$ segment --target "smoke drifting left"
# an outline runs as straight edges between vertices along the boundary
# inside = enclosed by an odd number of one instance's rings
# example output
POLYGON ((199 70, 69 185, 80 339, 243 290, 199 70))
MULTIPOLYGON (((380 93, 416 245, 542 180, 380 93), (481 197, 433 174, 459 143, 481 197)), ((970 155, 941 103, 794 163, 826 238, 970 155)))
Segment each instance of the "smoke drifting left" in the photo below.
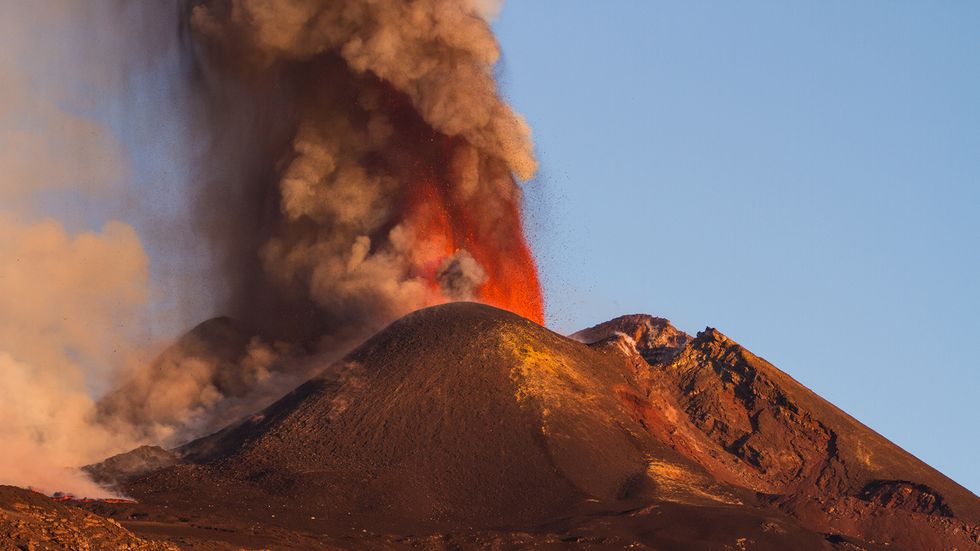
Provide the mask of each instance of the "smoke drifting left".
MULTIPOLYGON (((78 385, 103 388, 110 379, 124 382, 97 404, 90 399, 71 416, 84 420, 79 439, 103 443, 97 449, 58 458, 64 464, 79 464, 139 443, 175 444, 249 413, 311 374, 309 355, 338 356, 399 316, 422 307, 454 300, 477 300, 543 321, 543 302, 534 260, 523 235, 519 181, 531 178, 536 170, 528 126, 500 99, 491 70, 500 53, 485 17, 500 6, 475 0, 354 0, 337 4, 310 0, 194 0, 161 6, 102 0, 93 12, 65 2, 60 17, 89 31, 123 27, 130 40, 141 33, 152 38, 137 48, 119 42, 110 47, 139 52, 132 66, 146 73, 167 65, 185 144, 168 152, 187 170, 187 182, 175 192, 187 206, 182 225, 152 222, 152 208, 135 211, 157 249, 182 260, 176 265, 207 269, 199 281, 171 271, 169 290, 195 298, 210 292, 215 314, 226 314, 235 321, 210 323, 172 346, 155 361, 146 361, 147 343, 128 337, 119 342, 135 351, 106 364, 98 356, 45 369, 52 378, 69 369, 78 385)), ((118 285, 136 289, 132 303, 143 308, 154 295, 144 272, 128 268, 118 285)), ((26 416, 19 435, 43 453, 45 442, 57 441, 59 426, 51 423, 46 437, 31 441, 32 421, 26 416)), ((3 360, 27 373, 31 355, 13 354, 3 360)), ((50 481, 15 476, 7 482, 51 487, 50 481)), ((113 336, 112 323, 95 319, 93 327, 113 336)), ((121 84, 103 93, 129 95, 133 89, 121 84)), ((35 377, 25 384, 49 388, 48 378, 35 377)), ((65 340, 47 345, 69 351, 76 344, 65 340)), ((113 290, 91 300, 113 303, 113 290)), ((16 393, 10 376, 1 390, 16 393)), ((14 267, 24 273, 34 268, 27 263, 14 267)), ((103 270, 123 260, 109 257, 103 270)))

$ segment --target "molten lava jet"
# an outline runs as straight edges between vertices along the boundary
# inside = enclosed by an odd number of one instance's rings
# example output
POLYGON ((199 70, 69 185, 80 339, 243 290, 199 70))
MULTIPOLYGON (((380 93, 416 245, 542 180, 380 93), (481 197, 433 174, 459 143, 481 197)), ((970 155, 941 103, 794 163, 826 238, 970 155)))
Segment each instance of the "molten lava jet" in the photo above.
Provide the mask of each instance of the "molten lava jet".
MULTIPOLYGON (((515 193, 501 201, 499 196, 492 216, 486 216, 483 205, 455 197, 453 192, 459 185, 452 180, 453 175, 445 168, 452 163, 443 157, 439 167, 430 166, 420 170, 417 179, 407 190, 405 222, 417 237, 416 272, 438 296, 434 302, 458 299, 471 299, 519 314, 540 324, 544 322, 543 299, 535 261, 524 235, 516 183, 506 174, 515 193), (452 292, 445 292, 442 280, 446 266, 461 254, 467 254, 476 262, 483 276, 471 296, 453 296, 452 292)), ((443 137, 441 150, 451 156, 454 151, 454 141, 443 137)))
POLYGON ((305 336, 360 339, 412 310, 450 301, 481 301, 543 322, 543 301, 535 263, 522 231, 520 182, 532 179, 537 167, 528 125, 499 95, 492 70, 501 53, 488 23, 471 3, 448 1, 327 3, 297 0, 294 19, 270 18, 260 2, 229 3, 216 0, 191 0, 186 22, 197 43, 193 62, 207 72, 199 87, 208 106, 210 143, 229 146, 229 151, 216 150, 209 159, 228 159, 229 169, 210 164, 202 197, 209 228, 230 224, 209 235, 233 270, 229 314, 275 334, 268 320, 295 320, 315 310, 305 336), (244 161, 250 166, 233 179, 228 176, 244 161), (223 213, 221 223, 213 222, 215 212, 223 213))

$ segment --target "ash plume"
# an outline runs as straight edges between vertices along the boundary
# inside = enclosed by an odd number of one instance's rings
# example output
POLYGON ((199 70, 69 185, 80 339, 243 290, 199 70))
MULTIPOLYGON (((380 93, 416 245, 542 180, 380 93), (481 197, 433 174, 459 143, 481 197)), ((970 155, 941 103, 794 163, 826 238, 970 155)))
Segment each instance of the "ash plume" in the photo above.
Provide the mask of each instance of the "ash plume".
POLYGON ((109 430, 96 421, 96 403, 86 389, 87 383, 113 376, 136 350, 136 338, 119 320, 126 319, 136 324, 147 301, 147 258, 132 228, 120 222, 110 222, 100 231, 71 234, 56 220, 24 221, 0 212, 0 311, 9 322, 0 325, 0 438, 5 452, 0 455, 0 483, 37 486, 51 491, 60 490, 91 496, 106 494, 72 469, 128 447, 133 441, 129 432, 109 430))
POLYGON ((445 259, 436 275, 440 285, 440 290, 443 295, 453 300, 464 301, 472 301, 475 297, 475 291, 485 282, 487 277, 486 273, 476 260, 466 250, 462 250, 452 256, 445 259))
POLYGON ((501 7, 493 0, 357 0, 330 3, 312 0, 180 0, 158 3, 97 0, 85 4, 53 0, 5 8, 0 56, 0 201, 0 362, 6 375, 0 384, 5 424, 0 434, 13 450, 0 462, 1 482, 91 493, 93 488, 80 476, 52 474, 146 443, 174 445, 214 430, 269 403, 391 321, 418 308, 454 300, 476 300, 543 321, 543 302, 534 261, 522 231, 520 182, 537 170, 528 125, 500 98, 492 72, 500 53, 488 22, 501 7), (172 331, 221 314, 177 341, 172 331), (107 103, 113 128, 88 112, 107 103), (149 183, 134 183, 132 165, 161 167, 141 174, 149 183), (43 297, 29 306, 17 297, 43 297), (150 326, 170 331, 163 340, 150 326))
POLYGON ((198 45, 199 91, 210 100, 208 128, 216 149, 206 162, 200 214, 229 270, 228 313, 280 336, 305 338, 329 336, 339 328, 372 331, 406 312, 455 298, 444 294, 437 273, 445 259, 464 250, 487 274, 486 287, 494 287, 496 295, 476 289, 466 294, 541 319, 541 299, 533 263, 524 241, 519 210, 521 194, 514 177, 529 179, 536 169, 528 125, 500 99, 491 70, 500 52, 484 15, 494 11, 494 4, 454 0, 321 2, 313 0, 215 0, 188 3, 187 24, 198 45), (293 316, 287 326, 267 322, 293 316), (245 174, 240 169, 243 162, 253 163, 245 174))

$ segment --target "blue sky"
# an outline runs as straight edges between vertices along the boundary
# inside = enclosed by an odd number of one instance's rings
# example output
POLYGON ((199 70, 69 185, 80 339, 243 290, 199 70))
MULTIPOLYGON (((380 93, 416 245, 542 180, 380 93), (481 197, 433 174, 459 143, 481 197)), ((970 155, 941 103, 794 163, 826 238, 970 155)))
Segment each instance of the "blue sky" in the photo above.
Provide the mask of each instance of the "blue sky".
POLYGON ((769 360, 801 382, 976 493, 980 492, 980 316, 980 57, 980 4, 964 2, 742 2, 736 3, 567 0, 563 2, 509 2, 495 26, 505 55, 499 69, 504 93, 533 126, 542 168, 538 178, 526 186, 530 231, 544 277, 550 326, 565 333, 625 313, 644 312, 667 317, 689 333, 712 325, 769 360))

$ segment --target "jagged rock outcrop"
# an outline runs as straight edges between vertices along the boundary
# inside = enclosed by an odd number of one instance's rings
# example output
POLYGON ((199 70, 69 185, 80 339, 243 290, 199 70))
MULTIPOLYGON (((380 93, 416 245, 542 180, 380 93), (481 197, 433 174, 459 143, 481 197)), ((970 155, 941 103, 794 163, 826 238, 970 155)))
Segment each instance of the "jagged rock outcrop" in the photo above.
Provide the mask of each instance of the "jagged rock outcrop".
POLYGON ((619 317, 604 323, 594 326, 571 335, 573 339, 588 343, 594 343, 618 334, 629 338, 638 351, 648 363, 655 365, 666 363, 674 359, 691 339, 689 335, 677 329, 666 319, 643 314, 633 314, 619 317))
MULTIPOLYGON (((672 442, 673 447, 723 480, 770 496, 772 503, 814 529, 912 549, 970 548, 980 543, 980 501, 976 496, 827 402, 777 368, 737 344, 717 330, 709 327, 679 349, 672 343, 650 338, 634 340, 640 357, 659 359, 648 366, 640 382, 652 402, 648 408, 683 411, 685 419, 673 422, 678 431, 690 432, 690 423, 714 445, 697 450, 672 442), (667 355, 671 361, 658 361, 667 355)), ((649 321, 632 315, 589 330, 596 346, 609 346, 602 339, 616 333, 628 335, 648 333, 649 321)), ((677 331, 661 323, 658 332, 669 335, 677 331)))
POLYGON ((75 507, 55 502, 43 495, 32 491, 6 486, 0 486, 0 550, 23 551, 87 551, 118 550, 145 551, 176 551, 178 546, 168 543, 143 539, 136 536, 117 522, 75 507))
POLYGON ((111 488, 116 488, 132 478, 177 464, 180 460, 180 456, 175 452, 156 446, 141 446, 133 450, 110 457, 99 463, 83 467, 83 469, 93 480, 101 485, 111 488))

